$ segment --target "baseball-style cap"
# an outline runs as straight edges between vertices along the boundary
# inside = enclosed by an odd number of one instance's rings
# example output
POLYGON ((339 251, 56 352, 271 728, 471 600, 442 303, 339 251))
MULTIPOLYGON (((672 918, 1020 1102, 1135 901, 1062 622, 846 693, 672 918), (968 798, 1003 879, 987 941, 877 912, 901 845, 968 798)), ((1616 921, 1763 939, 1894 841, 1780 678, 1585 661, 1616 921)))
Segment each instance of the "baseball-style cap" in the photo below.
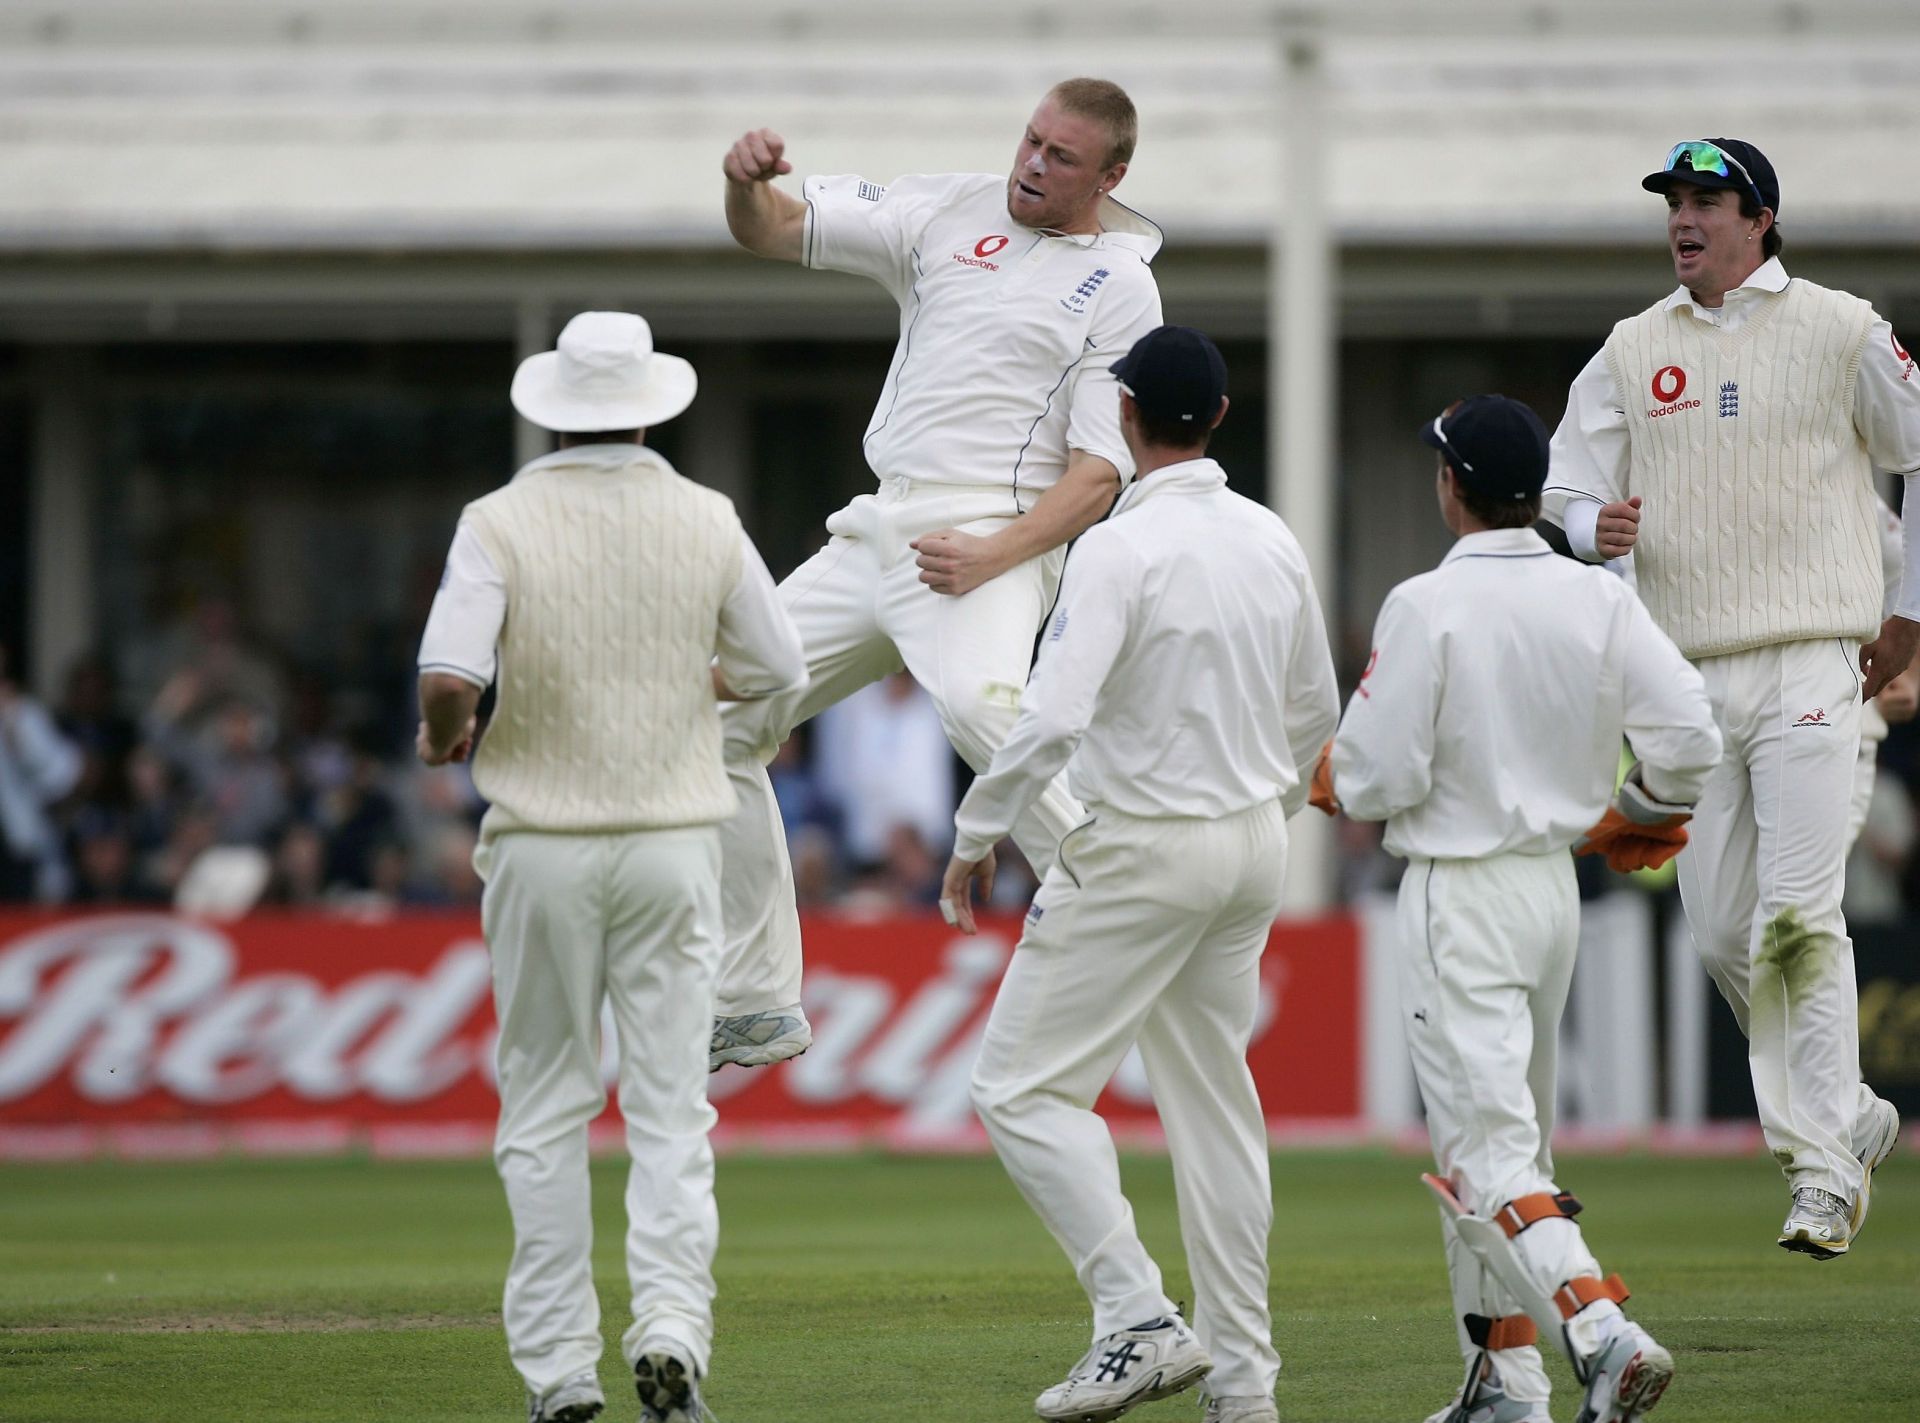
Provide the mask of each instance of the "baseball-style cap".
POLYGON ((1777 176, 1769 160, 1755 146, 1740 140, 1716 138, 1678 142, 1669 152, 1661 170, 1644 178, 1641 185, 1650 192, 1665 193, 1674 182, 1683 182, 1702 187, 1735 189, 1755 198, 1759 205, 1779 216, 1780 194, 1777 176))
POLYGON ((1142 337, 1110 367, 1115 378, 1145 414, 1157 420, 1192 421, 1198 434, 1210 429, 1226 392, 1226 366, 1217 346, 1204 334, 1191 328, 1163 324, 1142 337))
POLYGON ((1482 498, 1518 501, 1539 495, 1543 488, 1549 464, 1549 437, 1543 422, 1529 406, 1500 394, 1480 395, 1455 403, 1418 430, 1421 440, 1441 452, 1464 488, 1482 498))

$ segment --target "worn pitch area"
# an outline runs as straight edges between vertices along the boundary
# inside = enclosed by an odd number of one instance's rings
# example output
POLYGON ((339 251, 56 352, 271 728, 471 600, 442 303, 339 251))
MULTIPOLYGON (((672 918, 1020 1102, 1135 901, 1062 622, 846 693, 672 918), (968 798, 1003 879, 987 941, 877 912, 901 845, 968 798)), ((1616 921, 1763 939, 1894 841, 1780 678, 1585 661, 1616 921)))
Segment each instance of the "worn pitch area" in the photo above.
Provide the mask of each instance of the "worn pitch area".
MULTIPOLYGON (((498 1328, 498 1294, 510 1243, 505 1206, 488 1164, 342 1161, 0 1167, 0 1419, 343 1423, 524 1418, 498 1328)), ((990 1158, 861 1158, 723 1159, 719 1337, 708 1401, 723 1423, 963 1423, 1030 1418, 1032 1398, 1086 1348, 1087 1312, 1065 1262, 990 1158)), ((1920 1384, 1920 1164, 1904 1146, 1879 1174, 1870 1222, 1851 1256, 1825 1264, 1772 1243, 1788 1196, 1765 1156, 1728 1159, 1566 1158, 1560 1180, 1588 1204, 1581 1220, 1600 1259, 1635 1291, 1630 1308, 1675 1354, 1678 1372, 1657 1420, 1751 1420, 1777 1411, 1820 1420, 1911 1420, 1920 1384)), ((1291 1152, 1275 1157, 1274 1317, 1281 1354, 1280 1416, 1304 1421, 1419 1419, 1438 1407, 1459 1381, 1435 1213, 1412 1154, 1291 1152)), ((624 1313, 618 1164, 596 1167, 597 1271, 609 1344, 602 1371, 617 1421, 638 1413, 616 1353, 624 1313)), ((1135 1157, 1124 1167, 1141 1223, 1177 1297, 1190 1299, 1165 1161, 1135 1157)), ((1142 1420, 1197 1418, 1195 1393, 1139 1409, 1142 1420)), ((1572 1416, 1576 1396, 1564 1364, 1552 1359, 1557 1416, 1572 1416)))

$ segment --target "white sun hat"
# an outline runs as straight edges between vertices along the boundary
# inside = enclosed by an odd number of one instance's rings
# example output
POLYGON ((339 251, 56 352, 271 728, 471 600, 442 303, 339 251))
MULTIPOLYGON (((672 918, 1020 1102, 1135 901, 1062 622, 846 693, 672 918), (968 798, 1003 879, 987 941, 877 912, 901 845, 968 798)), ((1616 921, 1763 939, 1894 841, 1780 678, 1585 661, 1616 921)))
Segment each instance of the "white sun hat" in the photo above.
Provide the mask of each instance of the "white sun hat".
POLYGON ((584 312, 573 317, 560 332, 556 350, 533 355, 521 363, 512 382, 511 399, 516 410, 530 422, 551 431, 574 433, 638 429, 660 424, 684 411, 694 398, 698 381, 692 365, 682 358, 655 351, 649 324, 638 315, 619 312, 584 312))

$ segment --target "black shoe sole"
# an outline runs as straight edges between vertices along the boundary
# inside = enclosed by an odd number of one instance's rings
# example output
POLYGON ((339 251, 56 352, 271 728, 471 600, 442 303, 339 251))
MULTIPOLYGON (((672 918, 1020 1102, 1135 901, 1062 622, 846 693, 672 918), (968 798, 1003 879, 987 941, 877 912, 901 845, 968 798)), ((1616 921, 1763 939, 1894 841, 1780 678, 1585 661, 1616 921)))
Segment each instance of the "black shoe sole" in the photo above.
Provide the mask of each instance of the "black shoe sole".
POLYGON ((695 1379, 684 1361, 668 1353, 643 1354, 634 1366, 636 1389, 648 1423, 680 1416, 692 1420, 697 1396, 695 1379))

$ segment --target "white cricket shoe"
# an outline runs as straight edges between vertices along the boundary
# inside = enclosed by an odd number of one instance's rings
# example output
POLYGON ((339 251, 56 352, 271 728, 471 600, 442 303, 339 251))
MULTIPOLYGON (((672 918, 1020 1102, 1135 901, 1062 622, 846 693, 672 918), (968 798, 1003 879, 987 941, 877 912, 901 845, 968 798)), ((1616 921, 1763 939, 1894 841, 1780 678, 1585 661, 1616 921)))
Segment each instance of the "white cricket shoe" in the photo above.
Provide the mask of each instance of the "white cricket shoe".
POLYGON ((1574 1423, 1632 1423, 1654 1408, 1670 1383, 1675 1368, 1670 1353, 1638 1325, 1621 1316, 1614 1331, 1585 1364, 1586 1393, 1574 1423))
POLYGON ((568 1378, 542 1396, 528 1395, 528 1423, 589 1423, 603 1411, 605 1400, 595 1372, 588 1370, 568 1378))
POLYGON ((1166 1315, 1100 1338, 1061 1383, 1048 1388, 1036 1399, 1035 1412, 1052 1423, 1107 1423, 1140 1404, 1168 1397, 1192 1386, 1210 1371, 1214 1364, 1195 1334, 1177 1315, 1166 1315))
POLYGON ((715 1019, 710 1045, 709 1069, 712 1073, 727 1064, 751 1067, 771 1064, 803 1054, 813 1044, 810 1026, 798 1003, 778 1009, 715 1019))
POLYGON ((1469 1380, 1447 1405, 1427 1418, 1423 1423, 1553 1423, 1546 1402, 1511 1399, 1505 1392, 1497 1372, 1484 1376, 1480 1372, 1482 1356, 1477 1356, 1469 1366, 1469 1380))
POLYGON ((1890 1102, 1876 1098, 1874 1103, 1856 1124, 1851 1145, 1863 1168, 1862 1187, 1850 1214, 1850 1238, 1857 1237, 1867 1215, 1874 1172, 1890 1155, 1899 1139, 1900 1121, 1898 1112, 1890 1102))
POLYGON ((1276 1405, 1269 1396, 1215 1396, 1208 1393, 1203 1400, 1202 1423, 1279 1423, 1276 1405))
POLYGON ((657 1337, 651 1337, 641 1342, 633 1365, 636 1389, 641 1405, 641 1423, 704 1423, 709 1416, 700 1396, 698 1373, 680 1344, 657 1337))
POLYGON ((1781 1229, 1777 1244, 1786 1249, 1810 1254, 1820 1261, 1835 1258, 1848 1252, 1851 1238, 1852 1207, 1845 1199, 1830 1191, 1815 1186, 1794 1189, 1792 1206, 1781 1229))

